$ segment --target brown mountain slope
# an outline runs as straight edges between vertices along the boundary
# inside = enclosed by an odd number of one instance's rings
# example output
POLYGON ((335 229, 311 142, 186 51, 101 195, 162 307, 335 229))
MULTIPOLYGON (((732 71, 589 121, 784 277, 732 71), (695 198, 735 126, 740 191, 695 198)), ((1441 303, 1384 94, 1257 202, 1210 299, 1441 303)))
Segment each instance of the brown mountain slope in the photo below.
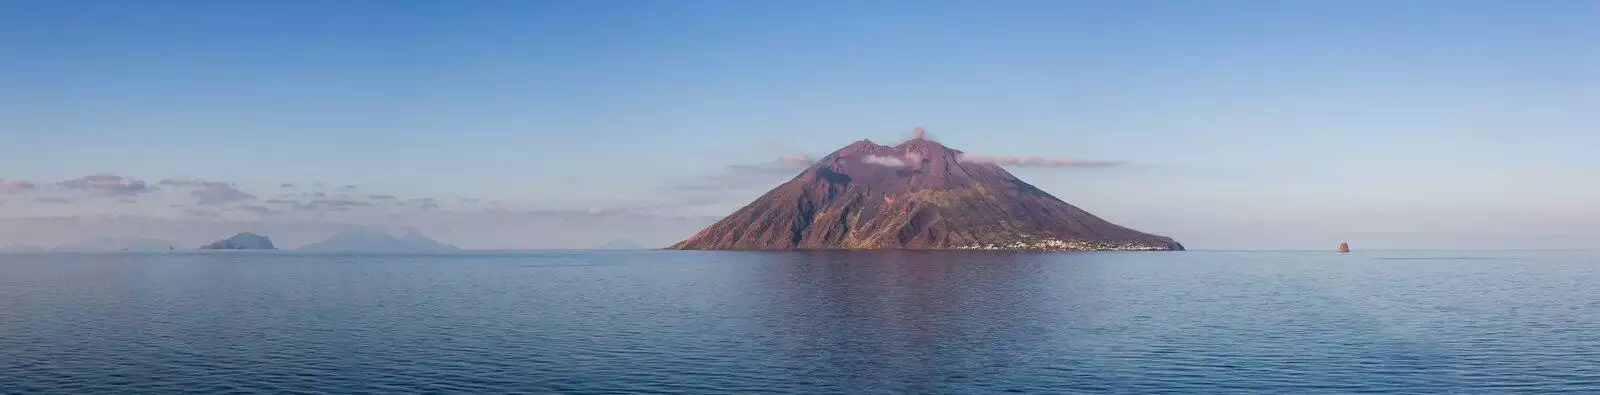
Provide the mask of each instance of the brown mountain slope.
POLYGON ((1043 250, 1182 250, 1183 246, 1169 238, 1143 233, 1110 223, 1069 204, 1017 178, 995 164, 961 161, 961 152, 924 138, 915 138, 897 146, 885 146, 862 140, 840 149, 753 202, 670 249, 1020 249, 1043 250))

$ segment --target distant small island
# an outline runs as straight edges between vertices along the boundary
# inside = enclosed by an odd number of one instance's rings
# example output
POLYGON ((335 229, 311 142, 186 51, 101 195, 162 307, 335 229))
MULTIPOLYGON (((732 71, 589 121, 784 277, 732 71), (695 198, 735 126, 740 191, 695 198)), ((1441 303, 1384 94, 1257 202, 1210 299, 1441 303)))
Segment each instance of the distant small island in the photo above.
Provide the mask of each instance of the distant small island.
POLYGON ((199 250, 275 250, 277 249, 267 237, 252 233, 247 232, 240 233, 231 237, 201 246, 199 250))

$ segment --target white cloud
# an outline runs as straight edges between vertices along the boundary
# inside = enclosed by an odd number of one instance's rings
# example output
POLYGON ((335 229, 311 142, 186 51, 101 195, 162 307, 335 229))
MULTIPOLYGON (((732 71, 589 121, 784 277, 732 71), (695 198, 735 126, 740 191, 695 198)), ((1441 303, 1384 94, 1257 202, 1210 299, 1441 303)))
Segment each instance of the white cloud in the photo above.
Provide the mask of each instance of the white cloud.
POLYGON ((870 155, 863 158, 861 162, 872 164, 896 168, 905 167, 908 165, 901 158, 889 156, 870 155))

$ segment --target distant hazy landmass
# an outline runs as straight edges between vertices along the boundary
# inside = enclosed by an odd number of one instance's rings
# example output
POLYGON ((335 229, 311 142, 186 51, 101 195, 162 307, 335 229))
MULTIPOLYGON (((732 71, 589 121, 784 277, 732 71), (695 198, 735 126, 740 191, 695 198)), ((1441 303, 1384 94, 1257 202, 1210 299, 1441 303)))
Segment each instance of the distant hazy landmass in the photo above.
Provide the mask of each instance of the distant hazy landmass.
POLYGON ((635 250, 648 249, 648 248, 630 239, 622 238, 614 239, 601 245, 596 247, 596 249, 609 250, 635 250))
POLYGON ((111 237, 102 237, 57 247, 50 250, 56 252, 117 252, 121 251, 138 252, 149 252, 188 249, 179 243, 169 240, 134 237, 115 238, 111 237))
POLYGON ((0 247, 0 253, 30 253, 47 252, 50 250, 45 248, 35 246, 19 245, 14 246, 0 247))
POLYGON ((199 247, 202 250, 275 250, 276 248, 267 237, 251 233, 246 232, 199 247))
POLYGON ((387 233, 371 230, 352 230, 339 233, 323 241, 301 247, 297 251, 312 252, 404 252, 408 253, 427 252, 454 252, 461 250, 455 246, 433 240, 417 232, 413 231, 398 237, 387 233))

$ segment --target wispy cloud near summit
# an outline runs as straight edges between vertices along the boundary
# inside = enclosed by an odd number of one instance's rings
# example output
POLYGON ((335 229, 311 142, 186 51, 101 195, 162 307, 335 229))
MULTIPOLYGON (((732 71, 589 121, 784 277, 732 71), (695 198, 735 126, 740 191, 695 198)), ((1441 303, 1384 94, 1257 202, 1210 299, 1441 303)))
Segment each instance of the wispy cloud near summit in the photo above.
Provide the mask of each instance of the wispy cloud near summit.
POLYGON ((907 166, 906 162, 900 158, 891 156, 869 155, 861 160, 866 163, 897 168, 907 166))
POLYGON ((747 188, 766 185, 783 176, 792 176, 797 172, 815 163, 815 159, 803 154, 787 154, 767 162, 748 164, 735 164, 726 166, 722 173, 696 179, 681 181, 670 185, 669 189, 681 191, 710 191, 747 188))
POLYGON ((988 163, 1007 166, 1032 167, 1104 167, 1122 165, 1126 162, 1065 157, 997 155, 993 156, 974 154, 963 154, 957 159, 963 162, 974 163, 988 163))

